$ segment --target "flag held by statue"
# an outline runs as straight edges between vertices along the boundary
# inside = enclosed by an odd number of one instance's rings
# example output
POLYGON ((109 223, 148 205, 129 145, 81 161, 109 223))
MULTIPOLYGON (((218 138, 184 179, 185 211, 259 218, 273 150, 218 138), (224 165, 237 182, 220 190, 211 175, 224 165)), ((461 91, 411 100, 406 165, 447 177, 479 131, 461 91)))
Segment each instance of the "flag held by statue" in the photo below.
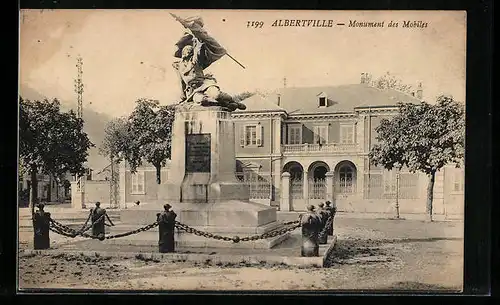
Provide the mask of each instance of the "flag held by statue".
POLYGON ((176 43, 177 49, 175 52, 174 57, 181 58, 182 49, 187 45, 192 45, 193 35, 203 44, 201 63, 204 69, 208 68, 213 63, 228 53, 226 49, 219 44, 214 38, 210 36, 204 28, 204 23, 201 17, 197 17, 181 18, 173 14, 171 14, 176 20, 182 24, 187 31, 183 37, 176 43))

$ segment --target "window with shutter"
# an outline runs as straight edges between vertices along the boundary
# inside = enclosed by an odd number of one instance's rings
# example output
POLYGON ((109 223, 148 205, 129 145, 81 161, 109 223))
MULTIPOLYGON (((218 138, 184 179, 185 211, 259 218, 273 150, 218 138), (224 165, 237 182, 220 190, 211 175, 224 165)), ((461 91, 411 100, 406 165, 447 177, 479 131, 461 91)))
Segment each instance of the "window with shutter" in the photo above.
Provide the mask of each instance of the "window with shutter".
POLYGON ((314 126, 314 144, 325 144, 329 141, 327 141, 328 137, 328 126, 314 126))
POLYGON ((239 133, 240 139, 240 146, 243 147, 245 146, 245 126, 241 126, 240 129, 240 135, 239 133))
POLYGON ((258 146, 262 146, 262 144, 263 130, 262 125, 257 125, 256 132, 256 145, 258 146))
POLYGON ((352 125, 341 125, 340 128, 340 142, 343 144, 347 144, 354 143, 354 126, 352 125))
POLYGON ((262 144, 262 126, 257 124, 253 125, 248 125, 244 126, 242 134, 244 135, 243 140, 242 139, 243 146, 261 146, 262 144))
POLYGON ((302 139, 301 138, 301 131, 302 127, 300 126, 289 126, 289 136, 288 143, 291 144, 301 144, 302 139))

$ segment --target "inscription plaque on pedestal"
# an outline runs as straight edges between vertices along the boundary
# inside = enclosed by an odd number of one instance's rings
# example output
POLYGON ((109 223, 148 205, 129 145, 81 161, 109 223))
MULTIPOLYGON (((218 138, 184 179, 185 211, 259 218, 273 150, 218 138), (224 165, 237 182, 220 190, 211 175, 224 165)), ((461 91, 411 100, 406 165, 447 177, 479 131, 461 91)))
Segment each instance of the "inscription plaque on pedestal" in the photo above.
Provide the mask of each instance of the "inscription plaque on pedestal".
POLYGON ((194 172, 203 173, 209 173, 211 169, 211 134, 187 134, 186 137, 186 154, 185 171, 189 173, 196 173, 194 172))

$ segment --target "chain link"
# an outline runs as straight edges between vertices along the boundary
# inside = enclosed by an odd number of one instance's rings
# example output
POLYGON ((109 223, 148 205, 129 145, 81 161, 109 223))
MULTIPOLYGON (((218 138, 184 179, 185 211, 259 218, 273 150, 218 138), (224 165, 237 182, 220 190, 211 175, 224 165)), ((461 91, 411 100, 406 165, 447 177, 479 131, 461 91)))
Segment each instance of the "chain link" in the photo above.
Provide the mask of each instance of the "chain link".
MULTIPOLYGON (((112 239, 131 235, 146 231, 158 226, 158 222, 153 223, 128 232, 120 233, 115 235, 101 236, 97 236, 90 234, 86 233, 94 224, 99 222, 108 214, 103 214, 100 218, 95 221, 86 228, 84 227, 77 231, 68 226, 62 224, 58 222, 51 218, 50 219, 50 225, 49 229, 54 232, 67 237, 75 238, 76 236, 80 236, 92 239, 97 239, 101 240, 108 239, 112 239)), ((110 221, 112 226, 115 225, 110 221)))
MULTIPOLYGON (((227 241, 231 241, 235 243, 249 241, 255 241, 274 237, 293 231, 301 226, 299 219, 294 221, 291 221, 282 223, 283 227, 261 234, 243 237, 236 236, 232 237, 224 236, 202 231, 176 221, 174 226, 178 229, 194 235, 217 240, 227 241)), ((88 220, 80 230, 75 230, 68 226, 62 224, 51 218, 50 219, 50 230, 58 234, 68 237, 75 238, 76 236, 80 236, 92 239, 97 239, 101 240, 108 239, 113 239, 128 236, 149 230, 158 226, 159 225, 158 221, 131 231, 113 235, 103 236, 104 235, 96 236, 85 232, 92 227, 96 223, 102 220, 102 218, 107 214, 103 214, 102 216, 87 227, 85 227, 88 220)))
POLYGON ((254 241, 262 239, 266 239, 284 234, 292 231, 301 226, 298 221, 294 221, 283 223, 284 228, 278 229, 268 232, 262 234, 249 236, 245 237, 234 236, 234 237, 223 236, 201 231, 176 221, 174 226, 178 229, 195 235, 218 240, 229 241, 236 243, 248 241, 254 241))

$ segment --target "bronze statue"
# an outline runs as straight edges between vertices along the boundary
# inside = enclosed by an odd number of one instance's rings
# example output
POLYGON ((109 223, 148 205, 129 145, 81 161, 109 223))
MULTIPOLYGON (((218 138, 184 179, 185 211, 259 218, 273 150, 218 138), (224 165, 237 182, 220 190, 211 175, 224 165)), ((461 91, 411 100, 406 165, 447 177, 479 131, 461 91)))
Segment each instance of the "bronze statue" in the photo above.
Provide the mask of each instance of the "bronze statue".
POLYGON ((34 250, 43 249, 50 249, 50 238, 49 234, 50 222, 50 213, 44 211, 44 204, 40 204, 36 207, 38 207, 38 211, 34 213, 33 217, 34 227, 34 250))
POLYGON ((177 216, 176 213, 170 210, 171 206, 170 204, 165 204, 163 213, 157 213, 157 220, 159 224, 159 253, 169 253, 175 251, 175 242, 174 238, 175 220, 177 216))
POLYGON ((96 202, 95 204, 95 208, 91 209, 90 211, 91 215, 92 227, 92 235, 99 237, 100 240, 104 239, 105 233, 105 218, 106 210, 101 208, 100 207, 100 202, 96 202))
POLYGON ((326 201, 326 205, 325 209, 330 212, 331 218, 331 225, 330 223, 327 229, 327 234, 330 236, 334 235, 333 234, 333 225, 334 219, 336 212, 336 207, 331 205, 331 201, 326 201))
POLYGON ((307 208, 308 212, 300 216, 300 221, 302 229, 302 239, 301 256, 308 257, 319 256, 319 250, 318 235, 322 227, 321 221, 318 215, 314 212, 315 206, 311 205, 307 208))
POLYGON ((325 227, 327 224, 329 220, 330 215, 324 207, 324 203, 319 203, 318 206, 319 207, 317 212, 321 222, 321 229, 320 233, 318 237, 319 244, 327 244, 328 235, 325 227))
POLYGON ((233 111, 237 109, 246 110, 246 105, 236 101, 228 94, 220 90, 216 80, 212 75, 203 73, 205 69, 224 55, 228 55, 225 49, 203 29, 203 21, 199 18, 182 19, 172 14, 172 16, 184 26, 187 31, 183 37, 176 43, 177 49, 174 56, 181 59, 173 63, 173 67, 178 73, 182 91, 181 96, 182 100, 181 104, 188 103, 198 104, 204 106, 220 106, 226 111, 233 111))

